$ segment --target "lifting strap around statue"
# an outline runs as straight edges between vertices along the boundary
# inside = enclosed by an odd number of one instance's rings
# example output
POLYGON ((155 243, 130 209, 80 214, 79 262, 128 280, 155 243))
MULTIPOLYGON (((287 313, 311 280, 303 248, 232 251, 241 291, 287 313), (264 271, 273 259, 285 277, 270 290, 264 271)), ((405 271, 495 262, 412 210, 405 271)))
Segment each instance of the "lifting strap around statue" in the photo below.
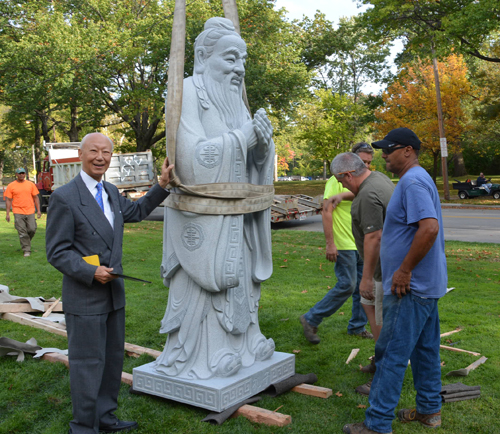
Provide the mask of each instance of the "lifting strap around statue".
MULTIPOLYGON (((166 201, 165 205, 175 209, 203 214, 214 214, 229 215, 250 213, 264 210, 272 206, 274 195, 274 185, 258 185, 243 183, 220 183, 185 186, 173 170, 172 172, 170 186, 177 188, 185 194, 170 194, 166 201)), ((167 152, 170 163, 175 165, 177 133, 181 117, 184 71, 186 18, 186 9, 185 0, 176 0, 175 4, 169 65, 166 110, 166 130, 167 152)), ((222 0, 225 16, 232 21, 237 32, 240 34, 238 14, 235 0, 222 0)), ((246 91, 243 82, 243 99, 250 113, 246 96, 246 91)))

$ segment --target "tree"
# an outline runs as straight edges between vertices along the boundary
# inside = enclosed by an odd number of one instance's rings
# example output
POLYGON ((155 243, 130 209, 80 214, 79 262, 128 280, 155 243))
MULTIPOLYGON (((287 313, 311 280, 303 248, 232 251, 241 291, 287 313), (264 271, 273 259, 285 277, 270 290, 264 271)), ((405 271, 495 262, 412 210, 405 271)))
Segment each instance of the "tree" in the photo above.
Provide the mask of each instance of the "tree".
MULTIPOLYGON (((12 107, 17 104, 16 113, 29 119, 36 115, 40 118, 42 135, 46 138, 53 125, 74 141, 88 128, 93 129, 109 126, 109 119, 121 124, 122 132, 139 152, 151 148, 165 138, 164 111, 174 0, 85 0, 21 1, 5 0, 0 9, 0 47, 4 48, 0 58, 2 101, 12 107)), ((296 27, 286 22, 283 11, 275 11, 272 3, 265 0, 243 0, 238 2, 243 38, 247 41, 249 53, 247 65, 247 89, 252 110, 265 106, 274 117, 282 118, 291 110, 293 101, 306 93, 309 79, 305 66, 301 64, 296 27)), ((187 13, 186 75, 192 74, 194 38, 202 31, 204 22, 210 17, 222 14, 222 2, 190 2, 187 13)))
POLYGON ((303 102, 298 111, 297 124, 297 138, 305 143, 308 152, 311 156, 324 163, 324 178, 326 178, 326 167, 338 153, 349 151, 351 145, 365 137, 367 125, 362 118, 367 115, 367 109, 364 105, 356 103, 352 96, 342 95, 318 88, 311 99, 303 102))
POLYGON ((447 55, 453 52, 473 56, 479 59, 490 62, 500 62, 500 56, 489 53, 485 49, 495 36, 494 32, 500 30, 500 5, 498 0, 419 0, 402 2, 398 0, 362 0, 363 4, 373 6, 363 14, 363 24, 373 36, 394 38, 403 37, 407 39, 407 48, 414 50, 422 57, 426 54, 431 55, 431 41, 440 55, 447 55))
POLYGON ((342 95, 351 95, 356 103, 361 95, 363 86, 368 83, 384 83, 389 76, 389 69, 386 60, 390 53, 388 43, 382 39, 378 41, 370 40, 365 28, 360 25, 356 18, 341 18, 338 29, 334 29, 332 23, 326 20, 323 14, 317 13, 313 21, 307 18, 301 23, 305 31, 305 38, 303 54, 303 59, 308 67, 316 72, 317 76, 315 83, 317 87, 323 88, 342 95))
MULTIPOLYGON (((438 169, 438 160, 440 153, 440 146, 434 76, 432 64, 428 61, 420 60, 413 64, 404 66, 395 81, 382 95, 383 101, 383 106, 374 112, 377 119, 376 127, 380 136, 386 135, 390 130, 400 127, 406 127, 412 129, 422 141, 422 149, 431 154, 433 159, 433 179, 436 180, 438 169)), ((468 118, 463 110, 462 101, 470 94, 470 84, 467 78, 467 69, 463 57, 458 55, 450 55, 444 62, 438 62, 441 87, 443 114, 447 139, 450 151, 455 152, 460 151, 462 134, 470 128, 468 118)))

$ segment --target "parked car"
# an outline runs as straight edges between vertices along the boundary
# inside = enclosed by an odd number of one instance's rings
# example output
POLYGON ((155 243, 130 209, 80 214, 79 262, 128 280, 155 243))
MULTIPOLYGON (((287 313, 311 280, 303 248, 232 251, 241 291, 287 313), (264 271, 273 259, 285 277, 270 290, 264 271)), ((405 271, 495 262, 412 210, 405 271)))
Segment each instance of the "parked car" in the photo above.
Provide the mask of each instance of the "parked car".
POLYGON ((491 184, 489 193, 483 186, 479 187, 476 185, 476 181, 467 179, 466 181, 462 182, 455 179, 456 182, 452 184, 454 189, 458 190, 458 198, 463 199, 478 197, 491 196, 496 200, 500 199, 500 184, 491 184))

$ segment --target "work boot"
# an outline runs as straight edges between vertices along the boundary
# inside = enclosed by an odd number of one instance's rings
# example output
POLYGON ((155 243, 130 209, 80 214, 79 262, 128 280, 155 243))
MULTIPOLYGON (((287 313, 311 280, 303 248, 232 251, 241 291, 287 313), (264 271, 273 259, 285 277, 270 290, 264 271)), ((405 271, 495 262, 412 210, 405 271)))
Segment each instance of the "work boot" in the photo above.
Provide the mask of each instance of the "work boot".
POLYGON ((320 339, 317 335, 317 327, 314 327, 309 324, 306 319, 304 315, 300 316, 300 321, 303 327, 304 333, 305 336, 308 341, 314 344, 318 344, 320 343, 320 339))
POLYGON ((402 423, 406 423, 415 421, 419 422, 426 427, 433 428, 437 428, 441 426, 441 411, 431 414, 422 414, 415 410, 417 409, 403 409, 398 412, 398 418, 402 423))
POLYGON ((356 336, 368 339, 373 339, 373 334, 369 332, 366 330, 365 330, 360 333, 353 334, 356 336))
MULTIPOLYGON (((343 428, 343 433, 348 434, 380 434, 379 432, 375 431, 372 430, 366 427, 363 422, 359 422, 361 423, 346 424, 343 428)), ((387 434, 392 434, 392 431, 389 433, 387 434)))
POLYGON ((361 367, 360 370, 365 373, 367 373, 374 374, 376 371, 376 366, 374 360, 374 358, 372 358, 370 364, 361 367))
POLYGON ((369 396, 373 379, 370 379, 368 382, 362 385, 357 387, 355 390, 357 393, 367 396, 369 396))

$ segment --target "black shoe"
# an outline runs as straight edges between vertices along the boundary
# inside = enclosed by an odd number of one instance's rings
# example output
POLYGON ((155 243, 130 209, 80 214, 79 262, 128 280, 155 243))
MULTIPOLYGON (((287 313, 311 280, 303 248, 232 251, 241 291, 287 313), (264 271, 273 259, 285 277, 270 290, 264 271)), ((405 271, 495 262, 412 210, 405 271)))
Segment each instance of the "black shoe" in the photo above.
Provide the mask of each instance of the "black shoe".
POLYGON ((126 421, 118 420, 115 424, 106 426, 100 426, 99 428, 99 432, 102 433, 109 433, 122 432, 134 430, 138 428, 138 423, 134 421, 126 421))

